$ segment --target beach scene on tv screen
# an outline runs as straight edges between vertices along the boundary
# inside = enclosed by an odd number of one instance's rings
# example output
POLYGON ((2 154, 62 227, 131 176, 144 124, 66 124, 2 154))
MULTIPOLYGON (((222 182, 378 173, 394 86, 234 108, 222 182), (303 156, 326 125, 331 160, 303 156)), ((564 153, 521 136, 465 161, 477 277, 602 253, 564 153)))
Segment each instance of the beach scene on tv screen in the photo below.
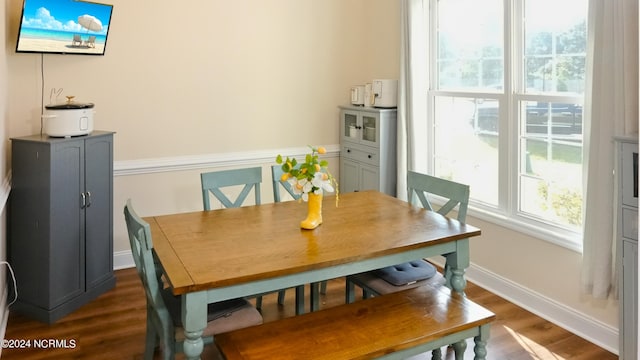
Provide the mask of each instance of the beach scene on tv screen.
POLYGON ((17 47, 17 51, 36 52, 102 54, 104 53, 111 13, 111 6, 72 0, 25 0, 23 14, 17 47))

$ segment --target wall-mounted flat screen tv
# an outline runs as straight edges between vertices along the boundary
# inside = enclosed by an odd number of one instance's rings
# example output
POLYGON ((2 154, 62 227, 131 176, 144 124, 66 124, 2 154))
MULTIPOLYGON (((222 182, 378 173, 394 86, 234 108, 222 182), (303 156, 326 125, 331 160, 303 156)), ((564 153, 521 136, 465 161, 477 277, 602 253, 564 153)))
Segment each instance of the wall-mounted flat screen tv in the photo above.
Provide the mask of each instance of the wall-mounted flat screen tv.
POLYGON ((97 55, 104 55, 106 47, 113 7, 112 5, 76 0, 24 0, 16 48, 16 52, 97 55))

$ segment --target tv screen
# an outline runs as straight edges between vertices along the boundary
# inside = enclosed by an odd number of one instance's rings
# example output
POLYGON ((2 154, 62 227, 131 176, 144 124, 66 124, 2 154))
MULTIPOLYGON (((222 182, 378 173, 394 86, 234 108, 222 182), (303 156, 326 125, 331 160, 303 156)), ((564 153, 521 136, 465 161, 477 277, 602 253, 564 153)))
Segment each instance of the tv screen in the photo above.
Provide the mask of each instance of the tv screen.
POLYGON ((94 55, 104 55, 106 47, 109 28, 113 7, 112 5, 75 0, 24 0, 16 48, 16 52, 71 54, 94 55))

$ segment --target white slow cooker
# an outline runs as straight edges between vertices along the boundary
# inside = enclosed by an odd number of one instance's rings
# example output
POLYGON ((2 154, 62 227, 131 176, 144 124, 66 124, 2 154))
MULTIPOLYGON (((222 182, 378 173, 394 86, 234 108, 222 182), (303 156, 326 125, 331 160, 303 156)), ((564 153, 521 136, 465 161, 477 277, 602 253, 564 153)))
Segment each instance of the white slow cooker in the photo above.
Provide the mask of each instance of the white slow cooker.
POLYGON ((70 101, 60 104, 45 105, 45 112, 42 116, 44 124, 44 132, 51 137, 66 137, 86 135, 92 132, 94 128, 94 121, 93 117, 95 112, 93 103, 79 103, 70 101))

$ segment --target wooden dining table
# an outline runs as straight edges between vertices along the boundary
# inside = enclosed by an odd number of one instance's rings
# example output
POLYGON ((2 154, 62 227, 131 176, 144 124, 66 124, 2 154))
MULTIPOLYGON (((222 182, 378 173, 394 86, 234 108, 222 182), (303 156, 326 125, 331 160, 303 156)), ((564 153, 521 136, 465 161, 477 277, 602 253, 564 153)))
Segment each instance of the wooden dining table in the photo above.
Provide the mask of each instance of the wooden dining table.
POLYGON ((431 256, 445 255, 452 274, 446 285, 462 293, 465 286, 464 272, 469 265, 469 238, 480 235, 480 229, 411 205, 407 202, 376 191, 364 191, 340 194, 337 205, 335 195, 323 197, 323 224, 312 230, 301 229, 299 225, 306 215, 307 204, 293 201, 233 208, 172 214, 145 218, 152 231, 154 249, 174 294, 181 295, 183 324, 185 331, 184 353, 188 359, 198 359, 203 349, 202 332, 206 325, 207 304, 233 298, 250 296, 303 285, 354 274, 431 256))

